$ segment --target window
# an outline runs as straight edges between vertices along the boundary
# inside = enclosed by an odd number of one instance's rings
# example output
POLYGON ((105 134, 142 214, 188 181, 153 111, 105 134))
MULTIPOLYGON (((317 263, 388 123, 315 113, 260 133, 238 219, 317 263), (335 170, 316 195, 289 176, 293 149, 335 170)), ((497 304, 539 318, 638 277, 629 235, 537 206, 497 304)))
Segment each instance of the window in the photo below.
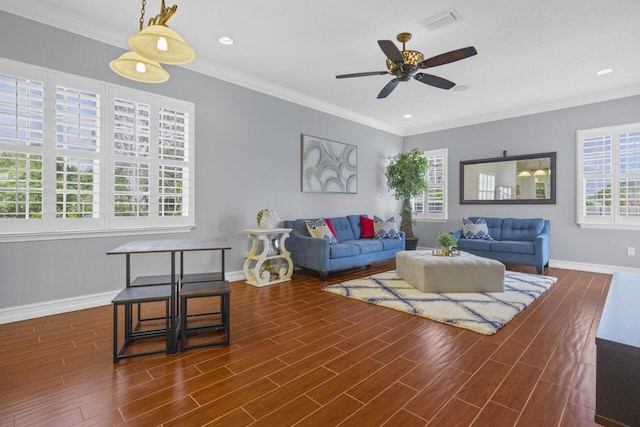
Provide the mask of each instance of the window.
POLYGON ((432 220, 447 220, 447 149, 439 149, 435 150, 423 151, 428 161, 428 168, 425 178, 427 182, 428 188, 422 195, 412 198, 412 207, 415 219, 432 220))
POLYGON ((36 68, 6 60, 0 60, 0 241, 55 238, 101 233, 154 232, 181 231, 194 225, 192 188, 194 184, 193 137, 194 106, 190 103, 65 74, 36 68))
POLYGON ((495 186, 495 174, 493 173, 479 172, 478 177, 478 200, 494 200, 495 186))
POLYGON ((640 229, 640 123, 603 128, 577 131, 578 172, 577 183, 577 223, 583 227, 634 229, 640 229))

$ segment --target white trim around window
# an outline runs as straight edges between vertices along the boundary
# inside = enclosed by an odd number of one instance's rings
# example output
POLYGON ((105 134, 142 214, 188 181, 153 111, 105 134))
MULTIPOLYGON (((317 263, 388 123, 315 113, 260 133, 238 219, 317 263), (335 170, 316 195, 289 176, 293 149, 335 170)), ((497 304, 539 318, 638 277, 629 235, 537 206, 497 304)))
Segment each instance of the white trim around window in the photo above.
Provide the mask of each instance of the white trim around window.
POLYGON ((581 227, 590 228, 640 230, 640 122, 615 126, 577 131, 577 207, 577 222, 581 227))
POLYGON ((115 235, 186 232, 194 226, 194 154, 195 105, 191 103, 0 58, 0 242, 42 240, 115 235))
POLYGON ((443 222, 447 220, 448 216, 448 190, 447 186, 448 182, 448 149, 443 149, 429 150, 423 151, 428 161, 428 168, 425 177, 427 182, 428 188, 422 195, 412 198, 412 208, 414 212, 413 217, 418 221, 443 222))

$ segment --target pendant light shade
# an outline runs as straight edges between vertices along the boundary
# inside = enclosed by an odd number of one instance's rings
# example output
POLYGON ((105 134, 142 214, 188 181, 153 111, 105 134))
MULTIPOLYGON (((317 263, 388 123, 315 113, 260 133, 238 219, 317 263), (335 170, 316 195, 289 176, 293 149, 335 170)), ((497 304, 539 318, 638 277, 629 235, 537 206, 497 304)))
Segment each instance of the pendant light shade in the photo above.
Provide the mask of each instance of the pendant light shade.
POLYGON ((116 73, 126 78, 136 81, 147 83, 161 83, 169 80, 169 73, 161 67, 159 63, 144 57, 135 52, 131 51, 125 53, 118 58, 110 62, 110 68, 116 73))
POLYGON ((184 40, 178 33, 165 25, 150 25, 129 38, 129 45, 135 52, 153 61, 168 64, 184 64, 192 61, 195 57, 195 52, 184 40))
POLYGON ((159 63, 172 64, 185 64, 195 59, 195 52, 176 31, 169 28, 165 23, 176 13, 177 5, 167 8, 164 0, 162 0, 160 13, 148 21, 148 26, 143 29, 146 1, 142 0, 141 14, 139 24, 140 32, 130 37, 128 41, 132 51, 125 53, 117 59, 110 62, 110 68, 119 75, 132 80, 148 83, 161 83, 169 80, 169 74, 159 63))

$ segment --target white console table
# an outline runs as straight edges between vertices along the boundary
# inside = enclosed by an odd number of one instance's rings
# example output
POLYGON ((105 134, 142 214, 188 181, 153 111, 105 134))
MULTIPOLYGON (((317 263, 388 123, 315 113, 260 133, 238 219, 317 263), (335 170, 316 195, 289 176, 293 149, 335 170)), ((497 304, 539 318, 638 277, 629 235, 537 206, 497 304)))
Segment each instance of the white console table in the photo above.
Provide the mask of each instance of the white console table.
POLYGON ((252 244, 251 250, 244 253, 245 260, 243 268, 243 272, 247 283, 254 286, 262 286, 269 285, 291 280, 294 267, 290 256, 290 252, 286 249, 285 241, 289 236, 291 229, 285 228, 276 228, 272 229, 247 229, 245 231, 252 244))

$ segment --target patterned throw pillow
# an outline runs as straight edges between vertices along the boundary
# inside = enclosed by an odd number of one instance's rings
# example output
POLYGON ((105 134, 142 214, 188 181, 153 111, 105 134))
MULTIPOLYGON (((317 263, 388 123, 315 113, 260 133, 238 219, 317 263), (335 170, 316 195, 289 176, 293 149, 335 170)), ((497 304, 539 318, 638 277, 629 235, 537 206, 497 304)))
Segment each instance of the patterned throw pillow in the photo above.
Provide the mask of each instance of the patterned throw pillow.
POLYGON ((463 218, 463 234, 464 238, 469 239, 480 239, 493 240, 489 233, 487 224, 484 217, 479 217, 475 222, 468 218, 463 218))
POLYGON ((382 239, 400 239, 402 238, 393 217, 390 218, 385 221, 378 217, 374 215, 374 232, 375 238, 382 239))
POLYGON ((306 225, 309 232, 312 237, 328 240, 330 244, 338 244, 337 240, 333 234, 323 218, 320 218, 316 220, 305 220, 306 225))

